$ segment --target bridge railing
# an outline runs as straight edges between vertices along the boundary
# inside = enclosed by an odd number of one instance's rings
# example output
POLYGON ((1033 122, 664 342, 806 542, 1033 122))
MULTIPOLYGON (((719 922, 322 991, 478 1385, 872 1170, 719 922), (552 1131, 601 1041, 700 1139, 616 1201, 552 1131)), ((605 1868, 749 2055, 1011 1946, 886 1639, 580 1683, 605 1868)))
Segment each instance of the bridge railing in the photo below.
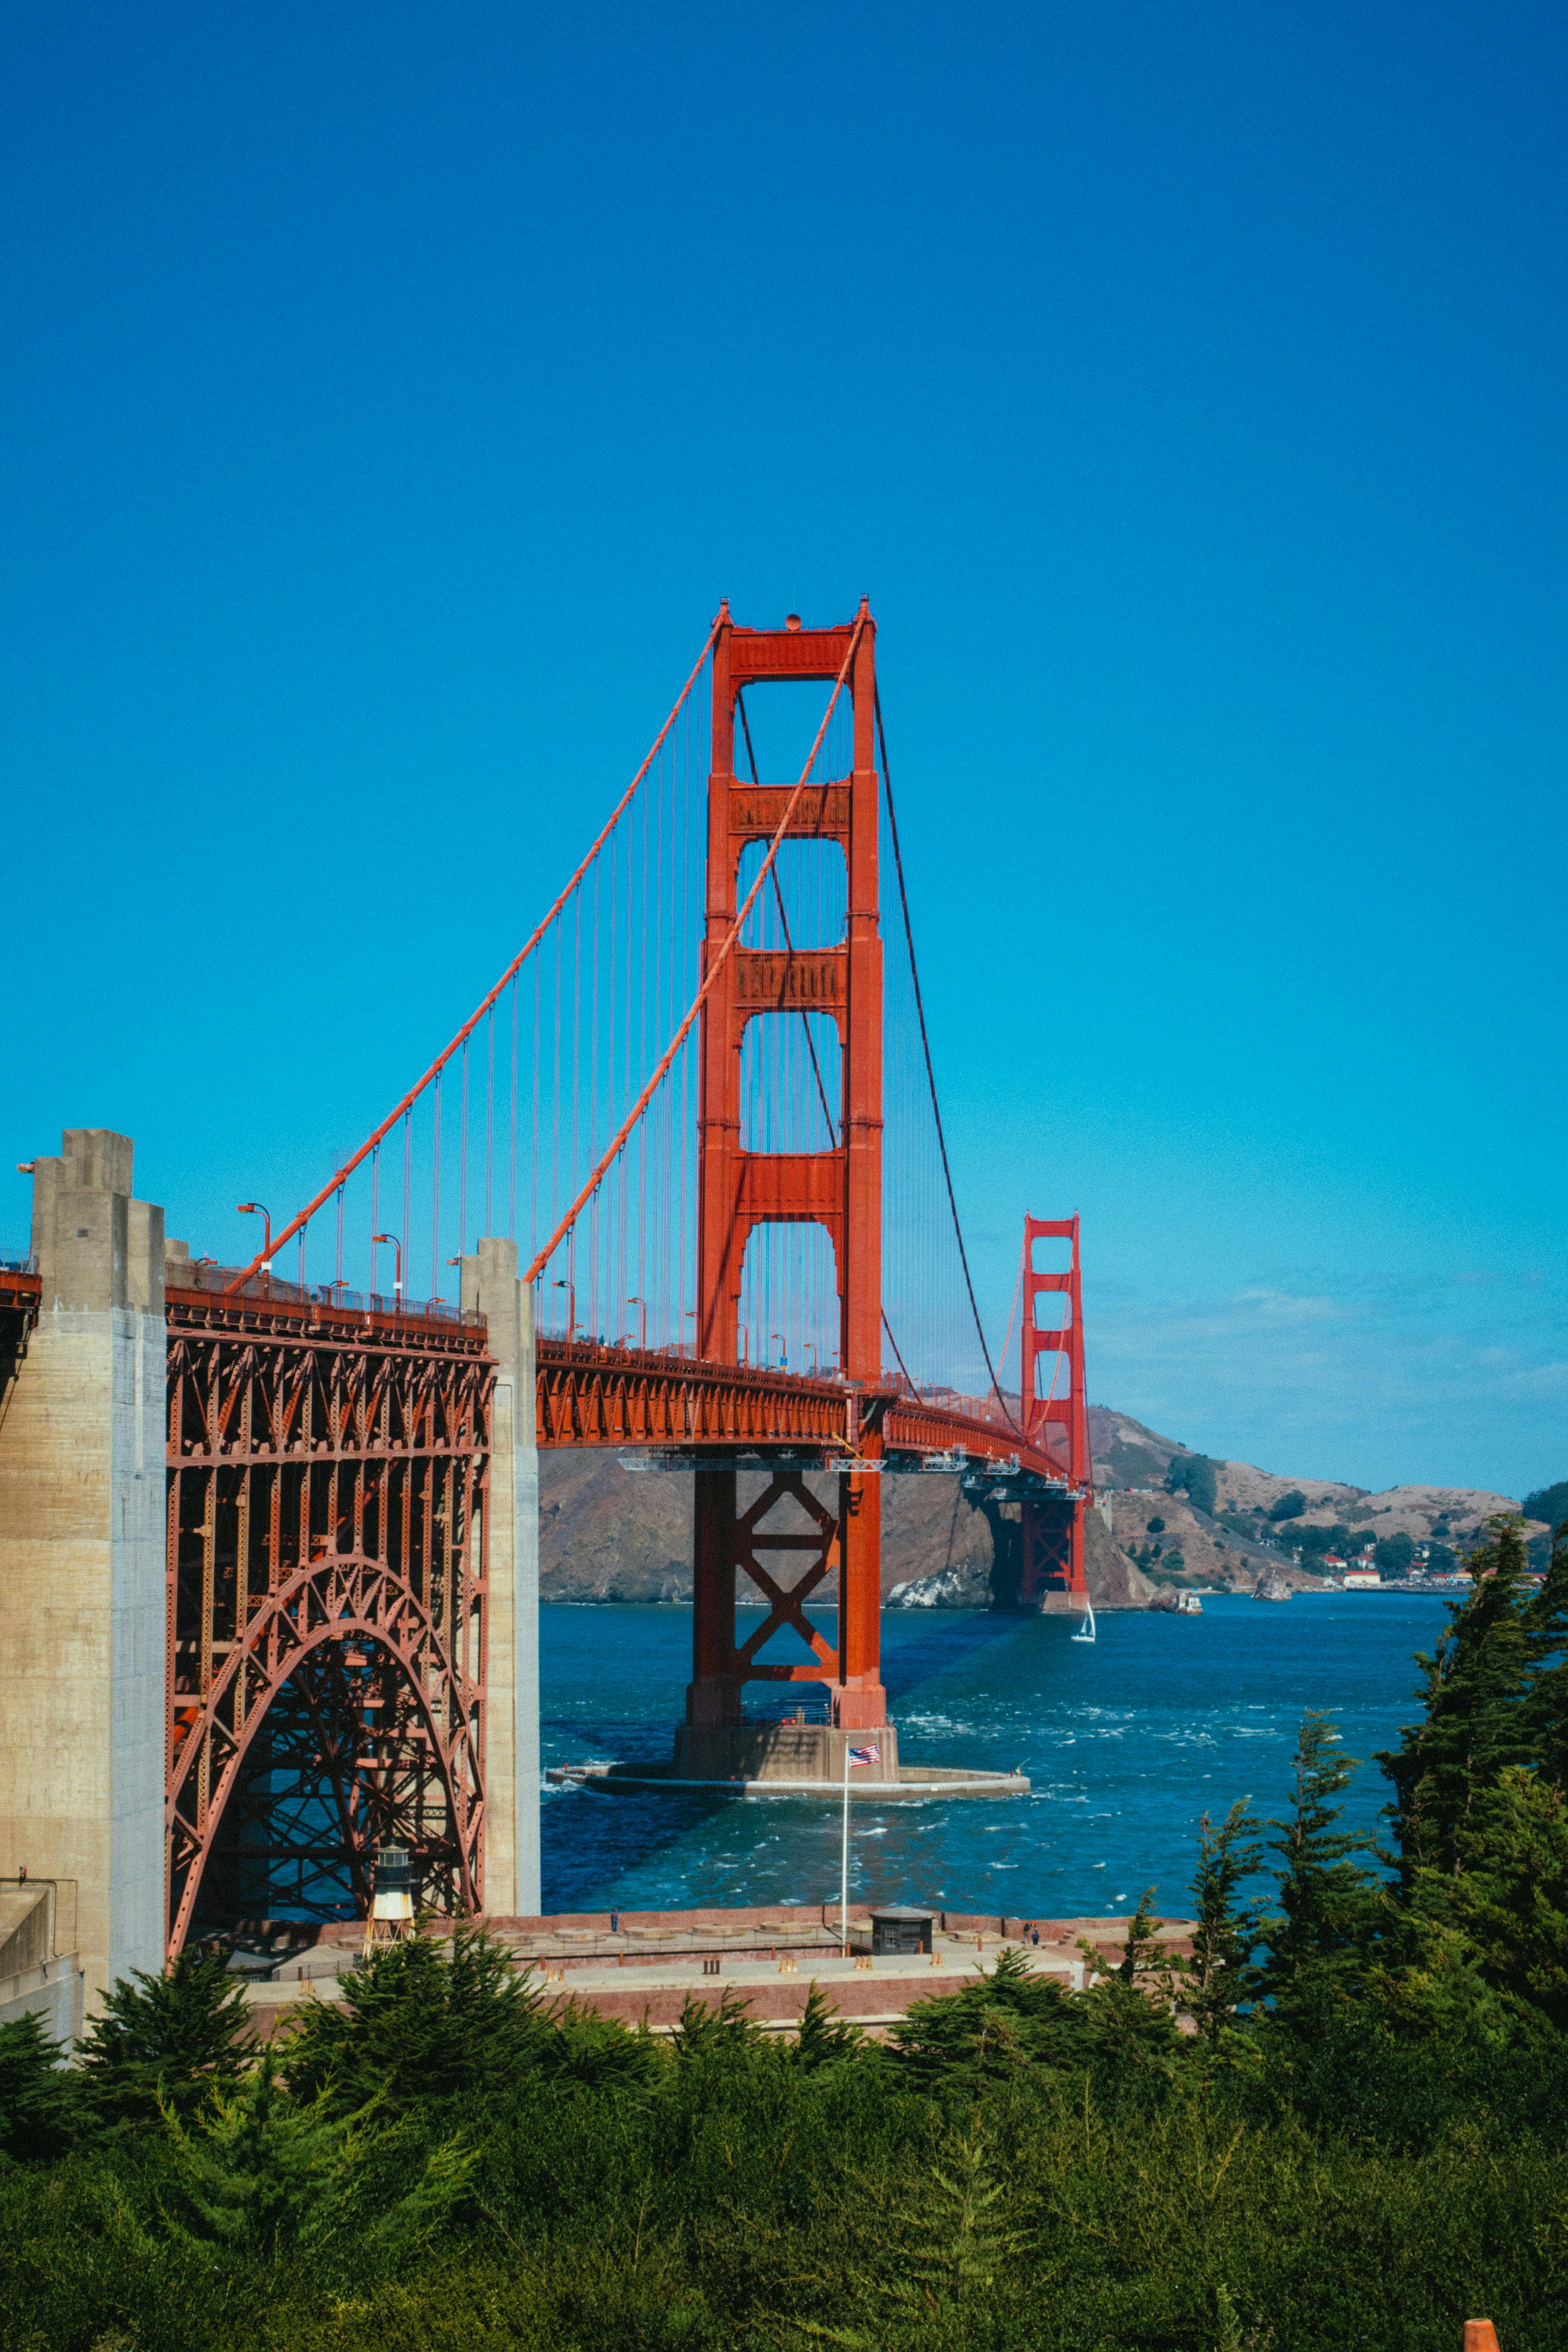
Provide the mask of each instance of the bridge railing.
POLYGON ((357 1290, 345 1284, 300 1285, 263 1272, 236 1281, 239 1270, 206 1261, 170 1261, 167 1282, 173 1289, 222 1295, 229 1306, 244 1301, 382 1318, 403 1318, 458 1328, 481 1322, 481 1316, 442 1299, 420 1300, 357 1290))

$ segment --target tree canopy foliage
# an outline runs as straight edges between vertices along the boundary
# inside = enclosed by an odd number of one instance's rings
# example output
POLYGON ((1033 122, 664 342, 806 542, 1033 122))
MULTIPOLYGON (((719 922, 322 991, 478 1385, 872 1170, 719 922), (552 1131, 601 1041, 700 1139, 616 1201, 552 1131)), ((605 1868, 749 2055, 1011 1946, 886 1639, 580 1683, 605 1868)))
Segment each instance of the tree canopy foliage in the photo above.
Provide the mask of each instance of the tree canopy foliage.
POLYGON ((1189 1955, 1171 1946, 1149 1891, 1116 1948, 1080 1946, 1080 1991, 1009 1947, 982 1973, 916 2003, 883 2039, 838 2016, 822 1985, 809 1986, 796 2034, 761 2031, 734 1990, 689 2000, 673 2032, 636 2031, 553 1997, 477 1927, 380 1950, 273 2046, 254 2048, 221 1961, 197 1956, 118 1988, 75 2066, 30 2019, 0 2029, 0 2352, 740 2352, 834 2344, 861 2352, 1230 2352, 1454 2351, 1465 2316, 1489 2312, 1509 2352, 1568 2352, 1568 1544, 1540 1591, 1524 1574, 1518 1521, 1489 1528, 1473 1584, 1420 1669, 1419 1710, 1383 1764, 1393 1793, 1387 1855, 1345 1826, 1352 1763, 1328 1715, 1306 1717, 1279 1817, 1257 1821, 1245 1802, 1198 1827, 1189 1955))
POLYGON ((1195 1454, 1179 1454, 1172 1459, 1164 1482, 1166 1491, 1173 1495, 1185 1493, 1194 1508, 1212 1516, 1216 1507, 1218 1465, 1207 1456, 1195 1454))
POLYGON ((1524 1518, 1543 1523, 1554 1532, 1568 1521, 1568 1479, 1536 1490, 1525 1496, 1521 1507, 1524 1518))

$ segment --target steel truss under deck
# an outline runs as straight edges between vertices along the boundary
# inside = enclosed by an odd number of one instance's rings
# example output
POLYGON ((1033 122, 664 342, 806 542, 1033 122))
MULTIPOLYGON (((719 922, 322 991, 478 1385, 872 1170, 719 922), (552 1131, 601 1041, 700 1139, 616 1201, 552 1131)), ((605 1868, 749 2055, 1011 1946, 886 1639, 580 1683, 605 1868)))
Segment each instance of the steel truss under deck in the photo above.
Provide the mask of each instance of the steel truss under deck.
POLYGON ((481 1906, 486 1631, 486 1533, 490 1412, 495 1377, 482 1322, 339 1311, 311 1300, 168 1293, 167 1806, 169 1949, 178 1952, 196 1918, 364 1911, 370 1852, 383 1840, 410 1847, 432 1908, 472 1912, 481 1906))

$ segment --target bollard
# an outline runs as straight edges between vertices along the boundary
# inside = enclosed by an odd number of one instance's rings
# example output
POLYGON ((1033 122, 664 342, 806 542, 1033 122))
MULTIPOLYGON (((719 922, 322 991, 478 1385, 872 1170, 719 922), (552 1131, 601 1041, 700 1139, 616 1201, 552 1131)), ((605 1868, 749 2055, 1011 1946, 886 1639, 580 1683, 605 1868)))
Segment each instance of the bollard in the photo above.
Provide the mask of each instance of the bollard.
POLYGON ((1463 2345, 1463 2352, 1500 2352, 1496 2329, 1490 2318, 1469 2319, 1465 2323, 1463 2345))

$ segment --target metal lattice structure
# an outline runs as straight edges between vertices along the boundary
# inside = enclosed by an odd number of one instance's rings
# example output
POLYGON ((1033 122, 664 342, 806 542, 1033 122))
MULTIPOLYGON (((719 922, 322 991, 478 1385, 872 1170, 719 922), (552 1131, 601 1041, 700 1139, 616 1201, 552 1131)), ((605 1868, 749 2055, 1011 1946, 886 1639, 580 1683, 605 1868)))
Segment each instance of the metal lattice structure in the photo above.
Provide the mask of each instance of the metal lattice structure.
POLYGON ((470 1233, 519 1242, 531 1299, 538 1445, 624 1449, 694 1473, 694 1658, 686 1729, 721 1735, 744 1721, 747 1685, 819 1681, 840 1731, 885 1723, 879 1654, 883 1477, 938 1471, 1021 1511, 1024 1604, 1084 1606, 1083 1506, 1090 1490, 1075 1224, 1030 1222, 1027 1237, 1072 1235, 1070 1272, 1026 1276, 1022 1405, 1014 1417, 981 1327, 937 1100, 878 697, 875 623, 866 602, 834 627, 742 628, 723 606, 663 729, 578 866, 471 1017, 357 1150, 275 1235, 265 1206, 260 1248, 247 1267, 210 1267, 168 1293, 168 1857, 171 1949, 197 1920, 366 1910, 372 1847, 407 1847, 425 1903, 458 1914, 482 1906, 487 1505, 494 1364, 480 1318, 406 1303, 405 1270, 467 1263, 470 1233), (752 735, 771 686, 820 689, 821 724, 793 783, 764 781, 752 735), (395 1248, 396 1302, 342 1297, 349 1182, 373 1294, 380 1249, 395 1248), (888 994, 878 877, 884 811, 903 931, 888 994), (307 1238, 334 1203, 336 1283, 306 1286, 307 1238), (885 1117, 928 1139, 883 1162, 885 1117), (737 1624, 737 1580, 767 1604, 760 1625, 737 1624), (1036 1362, 1052 1349, 1068 1389, 1038 1393, 1036 1362), (1059 1330, 1036 1310, 1045 1290, 1068 1295, 1059 1330), (767 1470, 763 1494, 741 1507, 740 1469, 767 1470), (273 1279, 285 1244, 298 1244, 299 1283, 273 1279), (807 1656, 763 1655, 775 1633, 798 1636, 807 1656), (836 1604, 832 1642, 805 1611, 836 1604), (808 1472, 835 1480, 831 1503, 805 1484, 808 1472))
POLYGON ((495 1374, 479 1318, 335 1305, 332 1297, 265 1280, 240 1292, 172 1290, 168 1295, 168 1895, 171 1951, 179 1951, 196 1917, 365 1909, 374 1845, 395 1842, 415 1854, 426 1901, 439 1910, 471 1912, 481 1906, 489 1433, 495 1374))

